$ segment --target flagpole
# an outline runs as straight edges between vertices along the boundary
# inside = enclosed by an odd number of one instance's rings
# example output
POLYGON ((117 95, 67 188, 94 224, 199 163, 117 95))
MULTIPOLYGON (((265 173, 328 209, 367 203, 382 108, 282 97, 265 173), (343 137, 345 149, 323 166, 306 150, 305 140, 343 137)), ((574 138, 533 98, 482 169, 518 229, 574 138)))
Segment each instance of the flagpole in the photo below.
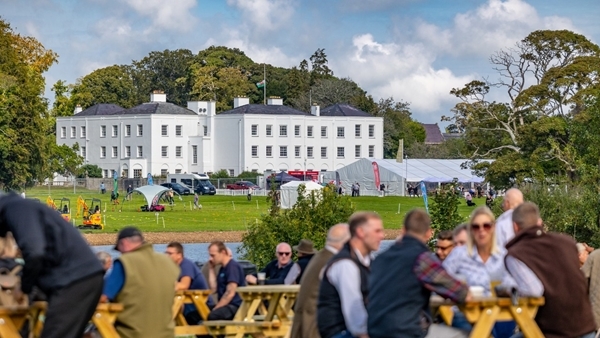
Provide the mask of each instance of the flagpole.
POLYGON ((263 89, 263 96, 264 94, 263 100, 263 104, 266 105, 266 91, 267 87, 266 80, 266 63, 263 63, 264 68, 263 79, 264 86, 263 89))

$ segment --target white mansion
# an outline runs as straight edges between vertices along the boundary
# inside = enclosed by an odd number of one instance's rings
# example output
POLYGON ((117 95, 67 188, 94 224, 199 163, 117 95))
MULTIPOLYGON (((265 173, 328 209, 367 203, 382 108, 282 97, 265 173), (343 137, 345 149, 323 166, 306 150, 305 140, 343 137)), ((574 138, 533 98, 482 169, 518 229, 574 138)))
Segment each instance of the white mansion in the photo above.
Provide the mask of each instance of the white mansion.
POLYGON ((56 130, 57 144, 72 146, 78 142, 84 163, 97 165, 103 169, 104 177, 111 177, 115 171, 121 176, 133 178, 172 173, 210 173, 225 169, 233 176, 243 171, 267 172, 272 171, 329 171, 338 169, 364 157, 383 158, 383 119, 363 112, 351 106, 339 104, 321 110, 319 106, 313 106, 310 114, 283 105, 283 100, 278 98, 269 99, 268 105, 250 104, 248 98, 235 98, 234 109, 217 114, 215 102, 193 101, 185 108, 166 102, 166 94, 156 92, 151 95, 151 101, 126 110, 114 104, 97 104, 82 111, 78 108, 73 116, 57 118, 56 130))

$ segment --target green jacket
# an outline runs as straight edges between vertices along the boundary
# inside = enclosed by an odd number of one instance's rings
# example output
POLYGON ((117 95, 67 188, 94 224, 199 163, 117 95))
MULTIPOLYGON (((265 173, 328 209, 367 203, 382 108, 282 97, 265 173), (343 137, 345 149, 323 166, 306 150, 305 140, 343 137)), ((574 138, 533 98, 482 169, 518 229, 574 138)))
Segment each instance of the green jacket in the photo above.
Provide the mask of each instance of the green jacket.
POLYGON ((172 309, 175 293, 175 284, 179 278, 180 268, 166 255, 154 252, 152 244, 144 244, 136 250, 123 254, 118 260, 122 263, 125 274, 125 281, 122 289, 115 300, 124 305, 124 309, 117 317, 115 326, 121 338, 133 338, 150 337, 159 338, 174 337, 174 324, 172 318, 172 309))

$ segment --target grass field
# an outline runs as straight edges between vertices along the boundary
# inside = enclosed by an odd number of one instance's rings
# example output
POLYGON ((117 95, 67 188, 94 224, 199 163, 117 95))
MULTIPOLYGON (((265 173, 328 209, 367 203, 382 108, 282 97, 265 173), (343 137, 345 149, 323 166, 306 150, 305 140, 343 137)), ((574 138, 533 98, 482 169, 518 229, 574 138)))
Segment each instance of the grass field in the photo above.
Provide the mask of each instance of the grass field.
MULTIPOLYGON (((265 197, 254 196, 251 201, 247 201, 246 196, 200 196, 201 210, 190 210, 190 206, 193 202, 193 195, 183 196, 181 201, 176 198, 174 208, 167 206, 165 212, 156 213, 152 212, 140 212, 139 207, 147 203, 140 194, 133 194, 132 201, 126 201, 121 205, 113 207, 110 202, 110 196, 108 192, 103 195, 97 192, 79 189, 75 194, 72 189, 54 187, 50 189, 43 187, 27 190, 27 198, 37 198, 44 204, 49 195, 55 200, 65 197, 70 199, 71 213, 76 225, 81 224, 81 217, 76 217, 78 195, 86 199, 97 198, 102 201, 102 211, 105 227, 104 231, 94 230, 86 230, 86 232, 115 232, 127 225, 135 225, 145 232, 156 232, 167 231, 171 232, 190 231, 218 231, 245 230, 248 224, 259 221, 261 215, 267 212, 268 206, 265 197)), ((396 197, 392 196, 382 197, 363 197, 351 198, 357 210, 375 211, 383 217, 385 228, 398 229, 406 212, 415 207, 424 207, 423 198, 396 197)), ((463 203, 458 209, 462 216, 467 217, 472 209, 463 203)), ((485 199, 475 199, 476 205, 484 205, 485 199)))

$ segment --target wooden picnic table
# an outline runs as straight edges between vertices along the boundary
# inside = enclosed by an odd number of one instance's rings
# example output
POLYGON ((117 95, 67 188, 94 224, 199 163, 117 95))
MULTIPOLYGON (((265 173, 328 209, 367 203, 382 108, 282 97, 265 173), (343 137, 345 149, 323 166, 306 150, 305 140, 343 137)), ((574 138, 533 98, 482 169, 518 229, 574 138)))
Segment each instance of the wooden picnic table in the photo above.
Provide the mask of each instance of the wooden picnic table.
POLYGON ((28 306, 17 306, 13 307, 0 307, 0 337, 5 338, 21 338, 19 331, 22 327, 28 317, 29 310, 28 306))
MULTIPOLYGON (((476 299, 457 306, 473 326, 470 337, 490 337, 494 324, 498 321, 505 321, 514 320, 526 338, 543 338, 544 336, 535 321, 535 318, 538 308, 543 305, 545 301, 543 297, 537 298, 519 298, 515 305, 510 298, 498 297, 484 297, 476 299)), ((444 320, 451 323, 451 308, 455 304, 438 296, 432 296, 430 300, 430 305, 432 309, 438 310, 444 320)))
POLYGON ((232 321, 205 321, 204 323, 209 333, 214 336, 223 335, 230 337, 242 338, 245 334, 254 335, 259 334, 266 337, 289 337, 293 319, 293 306, 300 288, 300 285, 261 285, 257 286, 238 287, 237 291, 243 301, 232 321), (254 316, 258 312, 261 316, 254 316), (264 305, 266 300, 268 307, 264 305))
MULTIPOLYGON (((118 303, 101 303, 97 305, 95 313, 90 320, 96 327, 102 338, 120 338, 114 326, 118 313, 123 311, 123 305, 118 303)), ((40 337, 47 308, 47 302, 36 302, 27 310, 32 322, 32 333, 33 337, 40 337)), ((0 334, 0 337, 4 338, 6 337, 0 334)), ((12 337, 14 336, 5 336, 7 337, 12 337)))
POLYGON ((211 290, 187 290, 185 291, 178 291, 175 296, 172 311, 173 309, 173 318, 175 322, 175 335, 205 335, 209 334, 204 325, 189 325, 184 316, 184 304, 193 304, 200 315, 203 321, 207 320, 210 310, 206 303, 211 294, 211 290))

